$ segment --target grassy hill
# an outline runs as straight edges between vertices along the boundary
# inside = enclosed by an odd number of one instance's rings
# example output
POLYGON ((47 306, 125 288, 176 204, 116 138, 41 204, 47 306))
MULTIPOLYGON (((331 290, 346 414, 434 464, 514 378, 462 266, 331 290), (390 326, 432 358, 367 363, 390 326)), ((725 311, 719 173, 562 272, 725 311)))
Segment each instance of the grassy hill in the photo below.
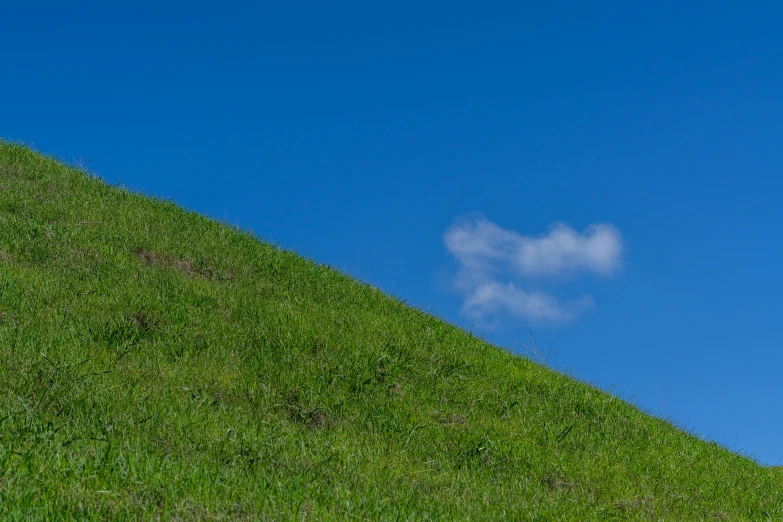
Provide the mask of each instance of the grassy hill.
POLYGON ((686 433, 606 393, 507 352, 332 269, 266 244, 252 235, 165 202, 126 191, 16 144, 0 141, 0 520, 132 519, 195 520, 783 520, 783 474, 686 433))

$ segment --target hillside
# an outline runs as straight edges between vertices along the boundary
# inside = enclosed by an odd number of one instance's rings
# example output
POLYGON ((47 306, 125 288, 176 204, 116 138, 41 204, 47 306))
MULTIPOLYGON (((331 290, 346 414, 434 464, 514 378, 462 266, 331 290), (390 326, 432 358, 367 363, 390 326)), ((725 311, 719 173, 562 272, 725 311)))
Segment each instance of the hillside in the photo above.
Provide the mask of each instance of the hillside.
POLYGON ((247 233, 165 202, 129 192, 16 144, 0 141, 0 520, 130 519, 223 520, 783 520, 783 475, 712 443, 705 442, 606 393, 507 352, 339 272, 270 245, 247 233))

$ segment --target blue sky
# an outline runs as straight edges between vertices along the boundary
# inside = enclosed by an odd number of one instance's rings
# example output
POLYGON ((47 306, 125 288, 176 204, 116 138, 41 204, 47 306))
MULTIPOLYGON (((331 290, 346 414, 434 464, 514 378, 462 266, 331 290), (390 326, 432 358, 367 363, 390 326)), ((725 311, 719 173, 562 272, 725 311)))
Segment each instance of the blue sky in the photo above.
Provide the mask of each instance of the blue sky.
POLYGON ((782 312, 783 196, 783 3, 708 2, 604 3, 583 2, 435 3, 175 3, 163 1, 123 7, 111 2, 4 5, 0 26, 0 134, 69 161, 80 161, 110 182, 174 200, 184 206, 246 228, 279 245, 341 269, 514 351, 532 329, 541 348, 548 346, 544 315, 558 353, 549 364, 636 403, 646 410, 767 464, 783 463, 782 312))

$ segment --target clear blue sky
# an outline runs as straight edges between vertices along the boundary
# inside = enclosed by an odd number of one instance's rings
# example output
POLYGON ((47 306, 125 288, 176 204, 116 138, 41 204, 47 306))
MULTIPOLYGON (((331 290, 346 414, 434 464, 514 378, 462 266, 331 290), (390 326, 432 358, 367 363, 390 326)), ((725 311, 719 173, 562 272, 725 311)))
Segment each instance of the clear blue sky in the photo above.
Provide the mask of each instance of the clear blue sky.
POLYGON ((547 314, 558 355, 551 364, 628 399, 650 412, 768 464, 783 463, 783 273, 783 3, 707 2, 602 3, 575 2, 423 3, 209 3, 133 2, 143 7, 117 7, 115 2, 8 4, 0 16, 0 134, 71 162, 79 159, 109 182, 174 200, 184 206, 249 229, 272 242, 348 272, 512 350, 531 326, 543 345, 547 334, 537 315, 539 306, 547 314))

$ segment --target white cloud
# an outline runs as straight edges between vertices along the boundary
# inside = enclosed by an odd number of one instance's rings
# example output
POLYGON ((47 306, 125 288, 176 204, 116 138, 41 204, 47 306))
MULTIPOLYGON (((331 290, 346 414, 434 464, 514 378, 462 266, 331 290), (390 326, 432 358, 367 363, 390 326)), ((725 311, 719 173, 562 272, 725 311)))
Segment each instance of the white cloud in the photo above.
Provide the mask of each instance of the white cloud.
POLYGON ((580 311, 593 306, 592 298, 587 294, 576 300, 562 302, 549 294, 519 288, 513 280, 529 280, 535 276, 552 276, 585 272, 606 276, 616 273, 621 267, 622 239, 616 228, 607 224, 592 224, 580 233, 561 223, 555 223, 547 234, 536 237, 524 236, 512 230, 505 229, 481 216, 456 221, 444 234, 444 244, 461 265, 453 285, 464 296, 463 313, 476 319, 485 319, 496 314, 510 314, 517 317, 536 318, 543 316, 552 321, 564 321, 574 318, 580 311))
POLYGON ((620 234, 613 226, 605 224, 592 224, 581 234, 561 223, 554 224, 547 235, 536 237, 524 236, 514 231, 504 229, 481 216, 473 220, 463 220, 452 225, 445 234, 444 240, 447 247, 463 266, 485 269, 494 265, 507 265, 521 276, 548 275, 583 270, 608 275, 620 268, 622 245, 620 234))
POLYGON ((540 318, 542 316, 553 321, 564 321, 572 319, 581 311, 593 306, 592 298, 587 294, 578 300, 562 303, 550 295, 538 292, 527 292, 519 288, 512 282, 504 284, 495 281, 477 286, 465 299, 462 310, 468 315, 475 318, 484 318, 489 315, 506 312, 516 316, 540 318))

